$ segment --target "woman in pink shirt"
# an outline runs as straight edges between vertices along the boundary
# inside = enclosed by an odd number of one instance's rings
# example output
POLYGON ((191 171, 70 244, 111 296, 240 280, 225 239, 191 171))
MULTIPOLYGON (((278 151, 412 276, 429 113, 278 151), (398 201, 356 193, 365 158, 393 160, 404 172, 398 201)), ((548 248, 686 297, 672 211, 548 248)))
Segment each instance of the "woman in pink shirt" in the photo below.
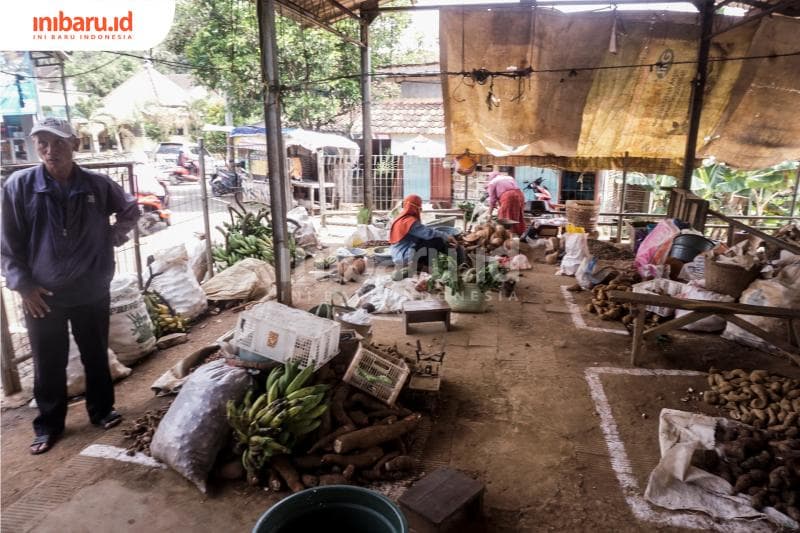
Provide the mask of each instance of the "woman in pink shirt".
POLYGON ((512 176, 493 172, 490 176, 486 187, 489 197, 490 217, 495 207, 499 203, 498 218, 503 219, 508 219, 518 221, 515 225, 510 228, 516 234, 521 235, 525 232, 526 228, 524 220, 524 214, 525 198, 523 193, 512 176))

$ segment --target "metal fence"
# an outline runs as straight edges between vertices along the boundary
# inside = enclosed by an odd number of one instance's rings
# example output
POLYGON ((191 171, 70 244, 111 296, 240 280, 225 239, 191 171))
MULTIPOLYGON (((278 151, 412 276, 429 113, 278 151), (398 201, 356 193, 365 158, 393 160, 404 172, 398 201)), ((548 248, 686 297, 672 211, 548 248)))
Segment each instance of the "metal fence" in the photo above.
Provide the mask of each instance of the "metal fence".
MULTIPOLYGON (((162 249, 182 244, 188 247, 204 232, 204 214, 206 210, 200 183, 195 182, 168 186, 168 208, 171 213, 171 226, 163 226, 148 235, 140 234, 138 227, 132 232, 129 241, 115 250, 116 272, 135 274, 143 284, 148 280, 149 272, 146 266, 147 257, 162 249)), ((2 300, 3 321, 0 327, 3 343, 3 389, 10 393, 19 389, 19 379, 31 373, 30 350, 20 296, 8 289, 4 280, 0 280, 0 293, 2 300)), ((137 166, 129 162, 102 162, 86 163, 80 162, 81 167, 105 174, 134 196, 138 193, 136 176, 137 166)), ((212 227, 218 225, 227 215, 227 207, 231 198, 209 198, 207 209, 212 227)), ((2 167, 3 180, 14 171, 31 166, 2 167)))

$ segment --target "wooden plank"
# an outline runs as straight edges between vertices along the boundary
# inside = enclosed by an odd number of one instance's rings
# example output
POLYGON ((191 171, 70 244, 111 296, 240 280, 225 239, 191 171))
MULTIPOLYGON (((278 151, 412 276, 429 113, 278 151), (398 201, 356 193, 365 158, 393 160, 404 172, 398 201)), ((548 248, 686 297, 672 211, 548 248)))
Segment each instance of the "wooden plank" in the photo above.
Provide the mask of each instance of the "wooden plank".
POLYGON ((637 305, 632 308, 632 314, 634 314, 633 331, 633 341, 631 353, 631 364, 634 366, 638 366, 639 357, 641 354, 643 347, 643 340, 642 338, 644 330, 645 311, 644 306, 637 305))
POLYGON ((675 298, 666 296, 618 291, 610 291, 608 295, 611 301, 619 303, 630 303, 660 306, 693 311, 707 312, 713 314, 740 314, 780 318, 795 319, 800 318, 800 309, 794 309, 759 306, 735 303, 715 302, 675 298))
POLYGON ((771 334, 759 327, 735 315, 719 315, 724 319, 736 325, 754 335, 761 338, 787 354, 799 367, 800 365, 800 356, 796 355, 798 353, 797 349, 776 338, 771 334))
POLYGON ((0 373, 2 377, 2 384, 5 395, 13 394, 22 391, 17 365, 14 360, 13 343, 9 328, 5 307, 5 303, 2 297, 2 291, 0 291, 0 332, 2 336, 0 344, 0 351, 2 354, 2 367, 0 373))
POLYGON ((644 332, 643 337, 646 340, 667 332, 681 327, 713 315, 710 313, 703 313, 695 311, 661 324, 644 332))

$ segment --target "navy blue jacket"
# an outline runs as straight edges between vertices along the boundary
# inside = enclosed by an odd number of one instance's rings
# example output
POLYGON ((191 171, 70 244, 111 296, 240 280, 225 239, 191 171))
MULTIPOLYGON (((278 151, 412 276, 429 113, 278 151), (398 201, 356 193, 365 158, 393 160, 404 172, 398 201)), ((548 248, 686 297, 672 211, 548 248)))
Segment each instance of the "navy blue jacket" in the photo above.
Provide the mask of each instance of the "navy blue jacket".
POLYGON ((115 271, 114 248, 127 241, 127 234, 137 223, 139 210, 135 199, 107 176, 74 165, 67 199, 59 185, 46 171, 43 164, 11 174, 3 185, 2 210, 2 269, 8 287, 13 290, 24 292, 36 286, 42 287, 52 292, 54 296, 44 298, 48 303, 64 306, 80 305, 92 302, 108 294, 109 285, 115 271), (109 216, 115 214, 116 222, 112 226, 109 216))

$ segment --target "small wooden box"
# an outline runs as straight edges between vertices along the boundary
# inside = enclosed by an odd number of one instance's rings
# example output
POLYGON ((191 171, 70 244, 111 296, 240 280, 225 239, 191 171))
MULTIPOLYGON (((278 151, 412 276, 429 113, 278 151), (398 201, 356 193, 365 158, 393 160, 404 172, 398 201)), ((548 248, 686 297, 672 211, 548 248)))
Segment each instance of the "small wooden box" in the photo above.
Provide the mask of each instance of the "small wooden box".
POLYGON ((445 324, 446 330, 450 331, 450 321, 451 309, 448 303, 441 300, 412 300, 404 303, 403 308, 405 333, 409 335, 409 326, 415 323, 436 322, 440 321, 445 324))
POLYGON ((398 502, 409 523, 411 530, 417 533, 443 533, 461 530, 467 525, 475 523, 482 512, 482 504, 485 488, 483 484, 458 471, 447 468, 439 468, 417 482, 402 495, 398 502))

